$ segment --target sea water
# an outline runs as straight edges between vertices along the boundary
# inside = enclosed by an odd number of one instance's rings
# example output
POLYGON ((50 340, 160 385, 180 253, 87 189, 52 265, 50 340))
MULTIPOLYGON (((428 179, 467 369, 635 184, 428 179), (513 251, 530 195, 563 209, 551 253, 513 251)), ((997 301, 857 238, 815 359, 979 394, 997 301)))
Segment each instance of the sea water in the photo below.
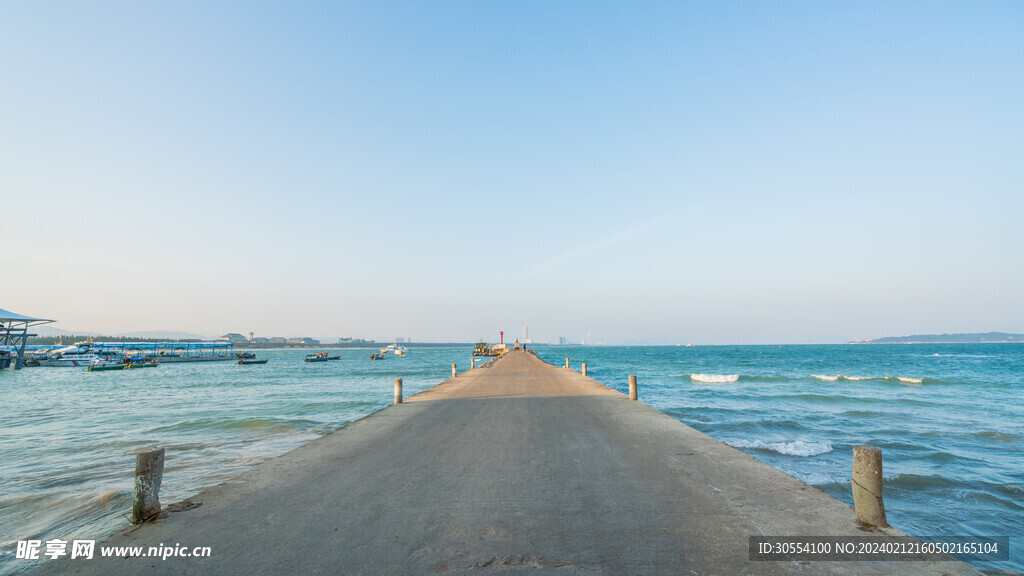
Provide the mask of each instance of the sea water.
POLYGON ((874 445, 883 451, 884 500, 888 523, 914 536, 1010 536, 1010 561, 972 563, 980 569, 1024 569, 1024 345, 1012 344, 941 345, 720 346, 704 347, 542 348, 540 355, 555 365, 588 363, 588 376, 628 394, 628 375, 637 375, 640 400, 714 438, 739 449, 851 505, 852 446, 860 444, 874 445))
MULTIPOLYGON (((656 347, 538 347, 539 356, 560 367, 567 356, 575 370, 585 361, 591 378, 626 393, 629 374, 638 375, 640 400, 845 502, 852 503, 849 483, 853 444, 871 444, 884 453, 885 502, 889 523, 915 536, 1011 536, 1010 561, 974 564, 978 567, 1024 570, 1024 550, 1020 550, 1024 496, 1024 345, 891 345, 656 347)), ((182 500, 257 463, 276 456, 392 403, 394 378, 402 377, 407 397, 449 377, 451 362, 468 369, 471 348, 412 348, 407 356, 370 361, 371 350, 345 349, 339 362, 304 363, 305 350, 258 352, 267 365, 239 366, 233 363, 170 364, 148 369, 91 373, 73 368, 34 368, 0 371, 0 574, 16 572, 40 562, 13 559, 18 540, 95 539, 99 543, 129 522, 135 451, 154 445, 167 449, 161 499, 164 504, 182 500)))

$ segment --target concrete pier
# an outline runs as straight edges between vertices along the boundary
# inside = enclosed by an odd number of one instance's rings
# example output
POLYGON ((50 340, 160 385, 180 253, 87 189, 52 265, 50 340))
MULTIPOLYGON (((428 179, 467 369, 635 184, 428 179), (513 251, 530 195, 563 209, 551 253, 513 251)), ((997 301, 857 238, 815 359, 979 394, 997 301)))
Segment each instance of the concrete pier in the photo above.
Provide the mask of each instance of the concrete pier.
MULTIPOLYGON (((389 407, 201 493, 154 524, 143 524, 96 545, 211 547, 210 558, 110 558, 41 562, 42 573, 117 574, 519 574, 585 575, 752 574, 981 574, 961 562, 839 562, 749 561, 749 536, 863 536, 853 508, 614 390, 576 372, 555 367, 518 350, 389 407)), ((886 527, 871 534, 903 535, 886 527)))

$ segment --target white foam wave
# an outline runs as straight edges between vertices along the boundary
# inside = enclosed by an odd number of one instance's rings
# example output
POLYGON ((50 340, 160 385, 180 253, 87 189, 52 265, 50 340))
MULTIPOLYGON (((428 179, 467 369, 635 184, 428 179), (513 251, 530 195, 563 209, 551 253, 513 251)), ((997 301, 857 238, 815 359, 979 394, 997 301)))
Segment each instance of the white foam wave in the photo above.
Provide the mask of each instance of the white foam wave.
POLYGON ((900 382, 908 384, 923 384, 923 378, 901 377, 896 377, 900 382))
POLYGON ((849 381, 854 382, 871 379, 873 377, 865 376, 856 376, 834 375, 812 375, 812 378, 825 381, 849 381))
POLYGON ((727 375, 707 374, 690 374, 691 381, 695 382, 710 383, 730 383, 737 382, 739 378, 738 374, 727 375))
POLYGON ((830 484, 841 483, 845 484, 849 482, 848 478, 838 476, 825 473, 811 472, 805 472, 798 470, 783 470, 788 474, 795 477, 803 482, 812 486, 822 486, 830 484))
POLYGON ((739 449, 750 449, 776 452, 780 454, 799 457, 809 457, 829 453, 833 451, 832 443, 828 442, 811 442, 800 440, 789 442, 767 442, 760 440, 739 440, 735 441, 726 441, 726 444, 739 449))

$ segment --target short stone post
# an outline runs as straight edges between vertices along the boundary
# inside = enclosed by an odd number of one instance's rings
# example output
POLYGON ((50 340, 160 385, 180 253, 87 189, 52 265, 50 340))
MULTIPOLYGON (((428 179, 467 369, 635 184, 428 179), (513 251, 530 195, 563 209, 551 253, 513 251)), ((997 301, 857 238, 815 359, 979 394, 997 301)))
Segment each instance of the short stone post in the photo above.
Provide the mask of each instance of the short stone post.
POLYGON ((582 367, 581 372, 583 376, 587 376, 587 365, 586 363, 582 363, 582 367))
POLYGON ((882 454, 880 448, 864 445, 855 445, 853 449, 852 490, 857 521, 865 526, 878 527, 887 526, 883 500, 882 454))
POLYGON ((132 516, 131 520, 133 524, 138 524, 153 518, 160 514, 159 489, 161 484, 164 466, 165 448, 143 452, 138 452, 136 456, 136 466, 132 516))
POLYGON ((475 369, 475 358, 471 358, 471 370, 475 369))
POLYGON ((629 400, 638 400, 637 379, 635 375, 629 375, 628 379, 629 385, 629 400))
POLYGON ((565 360, 565 363, 564 368, 568 369, 569 367, 569 359, 568 356, 565 360))
POLYGON ((395 387, 394 392, 394 404, 399 404, 403 402, 402 391, 403 382, 402 378, 396 378, 394 382, 395 387))
POLYGON ((452 363, 451 366, 452 374, 452 378, 455 378, 457 375, 456 367, 456 363, 452 363))

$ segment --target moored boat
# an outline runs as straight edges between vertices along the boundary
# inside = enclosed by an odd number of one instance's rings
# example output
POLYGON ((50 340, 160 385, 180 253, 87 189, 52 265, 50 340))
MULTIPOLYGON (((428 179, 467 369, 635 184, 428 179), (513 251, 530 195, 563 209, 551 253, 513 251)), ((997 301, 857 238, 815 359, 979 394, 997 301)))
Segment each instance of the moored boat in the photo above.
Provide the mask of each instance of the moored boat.
POLYGON ((220 353, 211 353, 205 354, 197 350, 190 350, 184 353, 166 353, 162 352, 158 354, 147 356, 159 363, 178 363, 201 362, 226 361, 237 359, 238 357, 232 354, 220 353))
POLYGON ((393 344, 386 347, 383 352, 384 354, 391 353, 395 355, 404 357, 408 349, 398 344, 393 344))
POLYGON ((260 365, 268 363, 268 359, 261 359, 259 360, 251 358, 242 358, 236 363, 239 365, 260 365))
POLYGON ((320 362, 334 360, 338 360, 341 358, 340 355, 331 356, 326 352, 319 352, 321 353, 307 355, 305 359, 306 362, 320 362))
POLYGON ((110 360, 114 355, 103 355, 96 353, 93 349, 91 344, 87 342, 82 342, 69 346, 55 350, 38 359, 39 366, 52 367, 85 367, 99 360, 110 360))
POLYGON ((504 344, 496 345, 489 345, 484 342, 480 342, 475 345, 472 355, 482 357, 494 357, 499 356, 506 350, 506 346, 504 344))
POLYGON ((126 359, 125 361, 112 363, 100 362, 95 363, 88 366, 87 370, 91 372, 94 371, 106 371, 158 367, 159 363, 151 361, 132 361, 132 359, 126 359))

